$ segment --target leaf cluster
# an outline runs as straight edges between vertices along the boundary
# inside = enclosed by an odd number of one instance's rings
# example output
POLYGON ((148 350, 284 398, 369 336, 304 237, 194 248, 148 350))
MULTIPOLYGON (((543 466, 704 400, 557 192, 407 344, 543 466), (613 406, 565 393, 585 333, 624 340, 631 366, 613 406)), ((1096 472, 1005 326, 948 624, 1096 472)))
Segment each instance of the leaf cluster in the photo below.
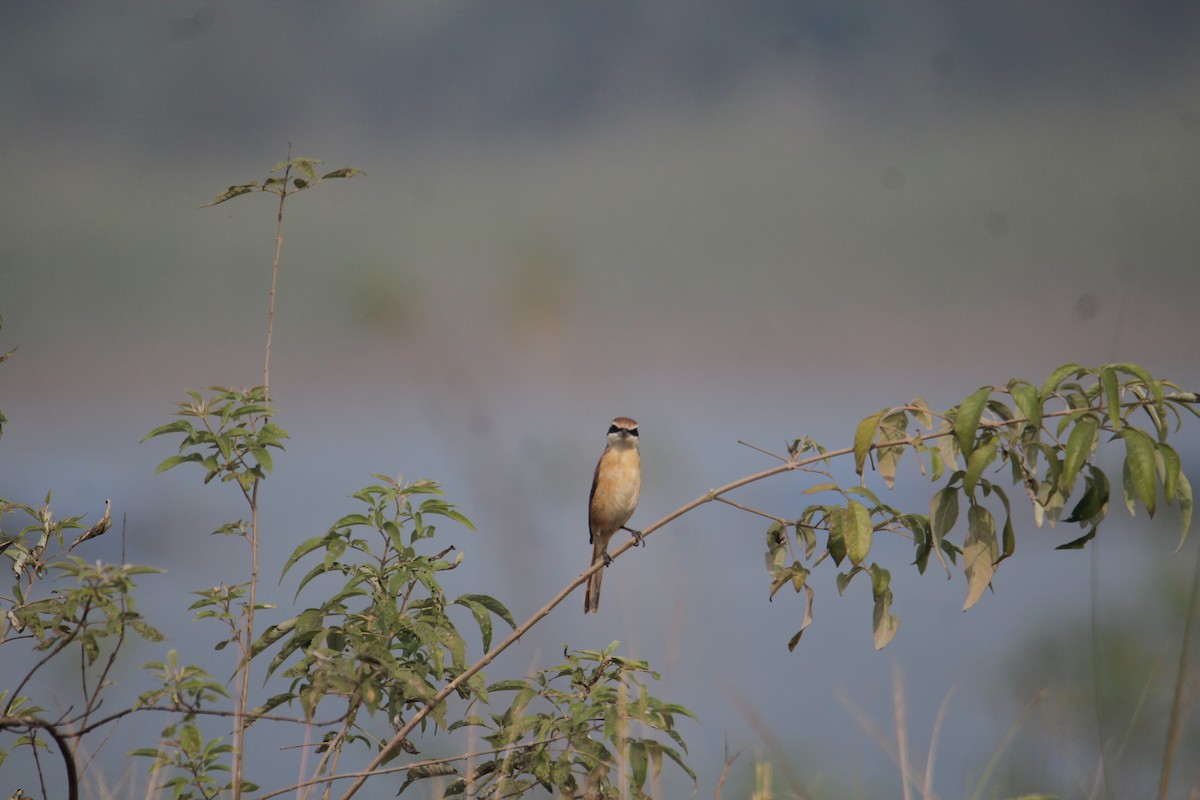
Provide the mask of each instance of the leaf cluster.
POLYGON ((1139 504, 1153 517, 1160 498, 1179 507, 1181 546, 1191 524, 1193 490, 1167 437, 1180 426, 1183 412, 1195 414, 1196 395, 1154 378, 1138 365, 1122 363, 1091 369, 1073 363, 1057 368, 1041 386, 1017 378, 1000 387, 984 386, 944 413, 934 413, 920 397, 901 407, 883 409, 858 423, 851 450, 860 484, 844 487, 828 468, 833 455, 808 438, 791 443, 789 467, 817 473, 827 479, 809 487, 804 494, 835 493, 839 501, 809 505, 794 519, 779 519, 768 528, 766 556, 771 598, 786 584, 805 594, 805 617, 788 646, 793 649, 812 620, 813 589, 807 581, 812 568, 827 556, 846 570, 838 574, 839 593, 861 572, 869 575, 874 602, 873 625, 875 646, 882 649, 894 636, 899 621, 891 612, 890 572, 868 559, 877 533, 890 532, 910 539, 915 547, 914 565, 923 573, 933 555, 949 575, 959 560, 968 584, 964 610, 975 604, 990 586, 999 564, 1015 552, 1017 538, 1008 490, 993 474, 1005 471, 1031 502, 1035 523, 1077 522, 1087 533, 1061 545, 1060 549, 1080 548, 1093 538, 1108 512, 1111 495, 1110 480, 1095 458, 1101 444, 1122 446, 1124 503, 1131 515, 1139 504), (922 474, 943 485, 931 498, 928 514, 905 511, 885 502, 864 483, 866 468, 871 463, 888 489, 895 484, 897 463, 911 450, 922 474), (960 539, 954 535, 965 506, 966 527, 960 539))
MULTIPOLYGON (((359 725, 359 713, 382 711, 398 727, 411 709, 422 707, 436 696, 439 687, 468 669, 467 644, 448 612, 456 605, 468 610, 478 628, 485 651, 491 646, 494 616, 515 628, 513 617, 505 606, 490 596, 467 593, 451 600, 440 585, 440 574, 458 567, 464 554, 447 559, 454 546, 432 553, 427 546, 436 535, 438 519, 447 519, 474 529, 472 523, 443 498, 441 489, 432 481, 405 482, 375 474, 380 483, 365 487, 352 495, 363 507, 341 518, 325 534, 301 542, 284 565, 284 576, 303 559, 315 556, 318 560, 299 581, 296 594, 318 578, 334 578, 341 582, 321 603, 266 629, 253 646, 254 657, 277 646, 267 668, 268 675, 278 672, 292 680, 288 691, 271 697, 256 714, 297 700, 310 719, 321 703, 336 697, 344 704, 344 730, 325 739, 329 746, 339 748, 348 741, 373 741, 359 725)), ((460 697, 486 697, 485 678, 481 672, 459 686, 460 697)), ((437 724, 446 726, 445 708, 441 705, 432 716, 437 724)))
POLYGON ((273 167, 269 176, 261 182, 257 181, 233 185, 218 195, 206 206, 214 206, 241 195, 259 192, 267 192, 278 196, 282 199, 297 192, 312 188, 324 181, 366 175, 365 171, 354 167, 344 167, 317 175, 317 166, 325 162, 319 159, 289 156, 289 158, 273 167))
MULTIPOLYGON (((683 706, 666 703, 650 695, 644 680, 660 678, 645 662, 616 655, 616 641, 602 651, 584 650, 564 652, 565 662, 524 679, 501 681, 486 687, 490 694, 511 693, 512 699, 507 708, 487 716, 469 715, 449 727, 478 727, 486 731, 482 738, 494 747, 493 756, 474 765, 469 776, 461 776, 446 787, 445 796, 521 796, 538 787, 561 796, 618 797, 620 781, 628 780, 630 798, 648 799, 647 781, 659 777, 665 758, 671 760, 695 782, 695 774, 682 758, 687 745, 674 724, 677 716, 695 717, 683 706)), ((458 775, 456 770, 443 766, 410 770, 404 786, 433 774, 458 775)))
MULTIPOLYGON (((143 665, 160 683, 159 687, 142 694, 137 705, 143 707, 164 703, 183 712, 181 718, 168 724, 161 732, 158 747, 136 749, 128 754, 152 759, 151 771, 157 774, 165 770, 168 776, 158 788, 170 788, 174 800, 210 800, 231 789, 232 781, 218 779, 217 773, 229 773, 225 759, 232 749, 223 737, 205 737, 196 721, 198 713, 207 705, 230 696, 223 686, 215 681, 199 666, 179 664, 177 650, 171 649, 164 662, 150 662, 143 665)), ((252 791, 259 787, 243 780, 242 791, 252 791)))
POLYGON ((167 458, 158 465, 156 472, 163 472, 184 463, 196 463, 205 470, 205 484, 220 475, 222 482, 235 482, 247 496, 253 487, 273 470, 272 449, 282 450, 287 433, 270 419, 274 412, 267 402, 265 387, 243 389, 209 386, 211 396, 205 397, 195 390, 187 390, 189 400, 176 403, 179 408, 174 414, 184 418, 155 428, 142 438, 142 442, 165 434, 183 434, 178 454, 167 458))

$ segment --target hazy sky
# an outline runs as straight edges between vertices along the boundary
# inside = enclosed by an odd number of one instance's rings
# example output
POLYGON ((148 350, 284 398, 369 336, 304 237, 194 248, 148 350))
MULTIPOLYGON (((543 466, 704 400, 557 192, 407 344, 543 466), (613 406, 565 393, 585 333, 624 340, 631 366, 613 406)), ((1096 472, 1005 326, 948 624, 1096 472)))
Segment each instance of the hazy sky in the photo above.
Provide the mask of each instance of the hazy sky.
MULTIPOLYGON (((860 418, 920 393, 945 408, 980 386, 1020 375, 1039 382, 1057 363, 1128 360, 1195 388, 1200 282, 1200 6, 1174 3, 370 3, 194 2, 10 4, 0 11, 0 139, 6 156, 0 206, 0 348, 21 348, 0 370, 0 407, 11 420, 0 443, 0 496, 33 503, 53 488, 60 514, 98 514, 106 497, 128 521, 129 560, 167 566, 170 577, 142 581, 184 651, 185 588, 241 579, 236 545, 204 535, 241 510, 196 474, 152 474, 170 444, 136 444, 190 387, 259 383, 276 209, 260 195, 200 209, 227 185, 262 178, 288 151, 366 170, 369 177, 319 187, 288 202, 271 384, 293 439, 265 493, 269 581, 293 546, 341 516, 372 471, 438 478, 482 532, 458 538, 469 554, 453 591, 491 590, 523 618, 587 565, 585 506, 588 483, 613 415, 641 421, 647 477, 637 523, 645 525, 708 489, 770 464, 738 439, 776 450, 799 435, 844 447, 860 418)), ((910 579, 907 545, 882 548, 897 581, 898 640, 880 655, 871 650, 869 588, 837 597, 831 568, 820 576, 818 621, 796 654, 783 649, 802 612, 788 597, 767 604, 761 520, 711 508, 683 519, 613 566, 600 616, 583 620, 574 597, 492 675, 551 664, 562 646, 599 647, 616 638, 664 672, 660 694, 700 711, 704 724, 684 731, 710 797, 725 739, 769 755, 763 726, 786 748, 810 788, 896 780, 896 771, 830 693, 842 688, 887 721, 894 663, 909 677, 914 735, 926 737, 946 686, 957 685, 936 785, 947 798, 972 785, 1022 704, 988 695, 1002 656, 1052 608, 1065 619, 1088 605, 1089 556, 1049 551, 1074 531, 1038 532, 1024 507, 1017 512, 1022 547, 977 608, 961 615, 962 577, 910 579)), ((1140 575, 1129 532, 1116 525, 1101 558, 1101 604, 1130 601, 1120 590, 1140 575)), ((1196 543, 1172 560, 1174 510, 1142 542, 1152 566, 1185 570, 1196 543)), ((798 510, 805 481, 787 479, 745 495, 785 516, 798 510)), ((905 496, 919 511, 927 485, 910 465, 905 496)), ((1187 466, 1199 463, 1195 433, 1179 444, 1187 466)), ((115 538, 90 557, 118 559, 115 538)), ((130 663, 163 655, 146 647, 130 663)))

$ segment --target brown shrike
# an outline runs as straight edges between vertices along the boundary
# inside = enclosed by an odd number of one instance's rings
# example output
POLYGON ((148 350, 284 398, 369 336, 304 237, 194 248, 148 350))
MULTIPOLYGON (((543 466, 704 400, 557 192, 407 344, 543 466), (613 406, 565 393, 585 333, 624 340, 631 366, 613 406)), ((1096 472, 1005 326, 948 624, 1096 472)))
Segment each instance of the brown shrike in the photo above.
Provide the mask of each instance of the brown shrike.
MULTIPOLYGON (((593 546, 592 564, 602 560, 606 568, 612 562, 607 550, 607 545, 612 536, 622 528, 631 532, 640 543, 641 533, 625 527, 635 510, 639 499, 641 477, 638 444, 639 438, 637 421, 626 417, 619 417, 613 420, 608 432, 608 443, 596 467, 589 500, 589 522, 590 540, 593 546)), ((597 611, 604 568, 593 573, 588 579, 584 607, 585 613, 597 611)))

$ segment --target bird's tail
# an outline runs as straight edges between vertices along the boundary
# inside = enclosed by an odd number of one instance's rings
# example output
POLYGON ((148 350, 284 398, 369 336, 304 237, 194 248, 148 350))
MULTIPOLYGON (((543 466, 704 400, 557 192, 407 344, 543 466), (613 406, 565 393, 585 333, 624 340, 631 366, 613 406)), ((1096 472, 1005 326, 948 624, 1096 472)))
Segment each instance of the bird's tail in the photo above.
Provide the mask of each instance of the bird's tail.
MULTIPOLYGON (((584 601, 584 608, 586 614, 598 611, 601 586, 605 568, 601 568, 590 576, 587 583, 584 601)), ((592 564, 602 560, 604 544, 601 536, 594 536, 592 564)))

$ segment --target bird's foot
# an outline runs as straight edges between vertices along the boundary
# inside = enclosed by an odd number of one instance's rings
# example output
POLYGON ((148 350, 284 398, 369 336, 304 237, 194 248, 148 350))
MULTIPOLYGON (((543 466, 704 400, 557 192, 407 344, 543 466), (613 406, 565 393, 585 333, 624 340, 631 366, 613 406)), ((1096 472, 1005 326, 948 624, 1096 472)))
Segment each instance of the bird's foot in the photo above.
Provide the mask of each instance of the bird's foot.
POLYGON ((622 526, 624 530, 630 532, 635 541, 635 547, 640 545, 644 546, 644 537, 641 531, 636 530, 625 526, 622 526))
POLYGON ((606 568, 610 566, 613 560, 611 556, 610 556, 605 548, 601 553, 604 564, 606 568))

